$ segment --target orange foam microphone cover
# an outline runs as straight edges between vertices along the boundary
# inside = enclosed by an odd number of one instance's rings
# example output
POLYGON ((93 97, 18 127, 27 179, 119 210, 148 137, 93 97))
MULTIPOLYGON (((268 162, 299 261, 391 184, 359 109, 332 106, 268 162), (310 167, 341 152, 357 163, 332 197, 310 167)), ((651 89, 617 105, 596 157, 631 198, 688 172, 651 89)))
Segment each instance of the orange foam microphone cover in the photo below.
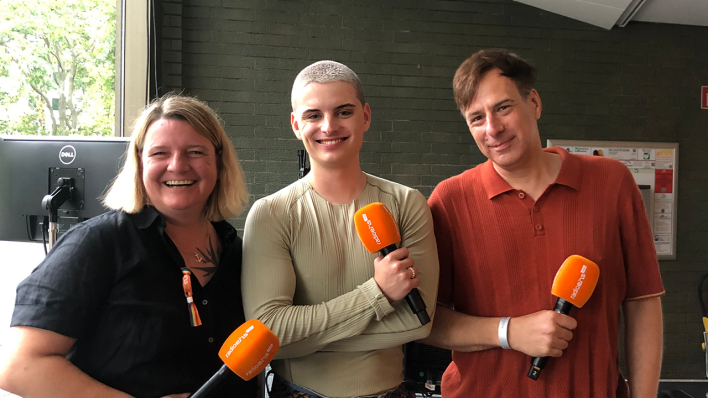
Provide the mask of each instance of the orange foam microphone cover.
POLYGON ((369 252, 374 253, 378 252, 390 246, 400 242, 401 238, 397 223, 390 211, 385 205, 379 202, 374 202, 359 209, 355 214, 354 221, 356 229, 360 239, 369 252))
POLYGON ((574 306, 579 308, 583 307, 593 293, 598 281, 600 271, 598 265, 592 261, 579 255, 571 255, 566 259, 557 272, 552 287, 552 294, 569 302, 574 306))
MULTIPOLYGON (((397 249, 396 243, 401 242, 401 236, 396 222, 390 210, 383 204, 379 202, 374 202, 363 207, 356 212, 354 217, 354 221, 358 236, 369 252, 374 253, 379 252, 382 256, 386 256, 397 249)), ((422 326, 430 322, 430 317, 426 310, 427 307, 417 288, 413 288, 405 298, 411 310, 418 318, 422 326)))
POLYGON ((272 360, 279 348, 279 341, 276 335, 260 321, 253 319, 244 323, 238 328, 226 339, 219 352, 219 356, 227 367, 244 380, 249 380, 264 370, 268 364, 272 360))
POLYGON ((223 381, 230 377, 230 373, 234 373, 244 380, 248 381, 264 370, 267 365, 271 362, 279 348, 279 341, 276 335, 260 321, 253 319, 247 321, 239 327, 226 339, 219 352, 219 356, 225 364, 195 392, 187 398, 208 398, 217 386, 223 381))
MULTIPOLYGON (((553 283, 551 292, 554 296, 558 297, 553 311, 567 315, 573 307, 583 307, 594 291, 599 278, 599 268, 597 264, 590 260, 578 255, 571 255, 566 259, 557 272, 553 283)), ((536 381, 548 361, 548 357, 534 357, 531 361, 531 366, 526 376, 536 381)))

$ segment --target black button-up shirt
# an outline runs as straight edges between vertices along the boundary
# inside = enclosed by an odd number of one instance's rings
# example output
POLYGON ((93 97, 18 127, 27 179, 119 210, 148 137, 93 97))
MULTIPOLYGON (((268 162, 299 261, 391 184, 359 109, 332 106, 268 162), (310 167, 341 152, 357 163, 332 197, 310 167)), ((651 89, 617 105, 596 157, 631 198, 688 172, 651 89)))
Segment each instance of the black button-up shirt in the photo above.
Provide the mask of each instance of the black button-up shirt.
MULTIPOLYGON (((107 385, 137 397, 160 397, 164 395, 195 391, 223 365, 217 354, 223 342, 244 320, 240 288, 241 256, 241 240, 232 226, 225 221, 213 223, 222 243, 222 255, 217 270, 207 285, 203 287, 192 275, 193 296, 203 324, 197 327, 190 326, 190 316, 181 281, 184 261, 164 230, 165 220, 153 207, 147 207, 139 213, 131 215, 120 211, 109 212, 75 226, 59 240, 42 263, 19 286, 11 326, 29 326, 48 330, 77 339, 67 358, 88 375, 107 385)), ((255 381, 246 382, 233 375, 214 392, 214 397, 255 397, 257 389, 255 381)))

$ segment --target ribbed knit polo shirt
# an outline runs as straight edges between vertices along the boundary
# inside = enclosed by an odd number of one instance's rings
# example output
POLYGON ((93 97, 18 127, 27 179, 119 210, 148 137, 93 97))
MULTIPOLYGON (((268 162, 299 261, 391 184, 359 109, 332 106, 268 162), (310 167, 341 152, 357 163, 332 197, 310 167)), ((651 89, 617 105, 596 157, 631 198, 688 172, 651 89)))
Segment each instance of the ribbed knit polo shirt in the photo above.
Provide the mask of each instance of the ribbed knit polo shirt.
POLYGON ((627 167, 618 161, 600 157, 572 155, 559 147, 544 150, 562 156, 562 166, 555 182, 535 201, 523 191, 513 189, 496 171, 490 160, 442 182, 436 187, 429 200, 433 216, 440 263, 440 279, 438 303, 462 313, 485 317, 517 317, 552 308, 556 300, 550 293, 555 274, 565 259, 572 254, 582 255, 600 266, 600 278, 595 292, 583 308, 570 311, 579 324, 569 345, 560 358, 551 358, 537 382, 526 377, 531 358, 521 352, 498 348, 475 352, 453 352, 453 361, 446 371, 442 381, 442 394, 446 398, 493 396, 497 397, 578 398, 628 396, 628 389, 618 367, 618 333, 621 305, 624 301, 662 295, 663 289, 650 228, 640 191, 627 167))

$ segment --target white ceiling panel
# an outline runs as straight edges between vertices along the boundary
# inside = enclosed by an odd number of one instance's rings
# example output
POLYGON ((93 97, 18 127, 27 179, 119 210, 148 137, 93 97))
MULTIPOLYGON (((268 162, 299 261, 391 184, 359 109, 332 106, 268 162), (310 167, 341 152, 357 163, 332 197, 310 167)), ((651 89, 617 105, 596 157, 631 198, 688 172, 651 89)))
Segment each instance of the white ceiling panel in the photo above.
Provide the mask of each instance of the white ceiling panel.
MULTIPOLYGON (((585 2, 593 4, 605 6, 614 8, 618 8, 624 10, 631 2, 631 0, 575 0, 581 2, 585 2)), ((573 2, 571 1, 565 1, 568 2, 573 2)))
POLYGON ((708 26, 708 0, 574 0, 514 0, 514 1, 610 30, 627 11, 625 15, 631 15, 635 11, 631 21, 708 26), (637 12, 636 5, 640 6, 637 12))
POLYGON ((593 1, 587 0, 516 0, 515 1, 548 11, 557 14, 594 25, 609 29, 613 27, 631 1, 632 0, 619 0, 615 1, 595 0, 593 1), (613 3, 613 5, 599 4, 601 3, 613 3))
POLYGON ((638 21, 664 23, 705 26, 708 26, 708 1, 704 0, 647 0, 645 4, 639 10, 631 20, 638 21))

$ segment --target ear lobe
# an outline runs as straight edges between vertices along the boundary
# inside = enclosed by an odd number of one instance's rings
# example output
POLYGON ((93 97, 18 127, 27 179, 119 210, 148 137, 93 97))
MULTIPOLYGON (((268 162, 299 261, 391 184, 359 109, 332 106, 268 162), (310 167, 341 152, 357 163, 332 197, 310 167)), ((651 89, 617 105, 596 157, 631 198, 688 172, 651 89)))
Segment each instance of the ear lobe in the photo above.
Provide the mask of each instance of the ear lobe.
POLYGON ((530 94, 529 93, 531 102, 535 105, 535 116, 537 120, 540 119, 542 112, 542 104, 539 93, 534 89, 533 88, 530 94))
POLYGON ((300 135, 300 130, 301 126, 294 113, 291 113, 291 126, 293 131, 295 135, 298 140, 302 140, 301 133, 300 135))
POLYGON ((368 131, 371 121, 371 110, 369 105, 370 104, 366 103, 363 110, 364 116, 364 120, 366 127, 365 131, 368 131))
POLYGON ((296 118, 294 113, 290 113, 290 125, 293 129, 293 133, 295 133, 295 137, 299 140, 302 141, 302 136, 300 133, 301 128, 304 123, 302 123, 296 118))

